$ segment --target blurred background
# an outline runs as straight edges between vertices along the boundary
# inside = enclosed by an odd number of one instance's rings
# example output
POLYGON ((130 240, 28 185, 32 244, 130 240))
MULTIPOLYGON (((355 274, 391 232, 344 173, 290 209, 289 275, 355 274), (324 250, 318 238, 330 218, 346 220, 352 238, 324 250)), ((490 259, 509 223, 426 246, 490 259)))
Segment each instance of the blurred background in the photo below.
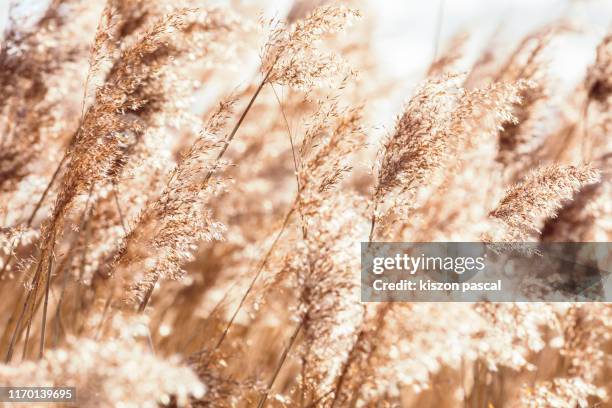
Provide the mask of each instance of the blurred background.
MULTIPOLYGON (((561 98, 564 92, 572 92, 584 76, 587 66, 593 62, 595 46, 612 26, 612 0, 465 0, 395 1, 359 0, 359 7, 368 18, 368 23, 372 25, 372 48, 378 54, 367 56, 375 60, 379 73, 395 84, 383 100, 377 102, 371 108, 388 121, 380 125, 388 126, 414 87, 423 77, 425 71, 434 58, 451 45, 453 39, 466 35, 461 59, 456 65, 457 69, 467 71, 486 47, 499 45, 506 49, 536 29, 554 21, 565 21, 568 27, 568 32, 557 36, 547 51, 551 76, 556 83, 556 88, 561 98)), ((231 5, 265 17, 285 18, 296 4, 301 4, 304 9, 315 7, 323 0, 210 0, 201 4, 231 5)), ((0 32, 4 32, 10 24, 8 16, 11 7, 20 24, 33 23, 46 7, 50 0, 1 0, 0 5, 0 32)), ((253 53, 248 58, 253 62, 249 70, 243 65, 233 67, 236 87, 248 82, 257 66, 258 55, 253 53)), ((222 90, 216 89, 215 84, 207 84, 205 99, 214 100, 222 90)), ((195 105, 203 106, 200 99, 195 105)))
MULTIPOLYGON (((556 57, 563 64, 551 64, 559 70, 558 74, 568 78, 574 76, 584 62, 582 56, 592 54, 591 47, 608 29, 612 21, 612 1, 606 0, 471 0, 393 1, 361 0, 369 15, 375 16, 375 47, 379 52, 378 58, 382 58, 390 76, 419 78, 432 59, 436 50, 435 43, 438 38, 441 47, 459 32, 468 32, 474 40, 470 45, 472 59, 476 57, 478 49, 495 35, 502 39, 508 37, 518 39, 538 27, 560 17, 571 18, 572 24, 584 34, 578 40, 565 42, 556 57)), ((4 30, 7 24, 9 7, 15 7, 15 15, 26 16, 32 21, 44 10, 49 0, 1 0, 0 5, 0 29, 4 30)), ((209 0, 210 4, 232 4, 246 6, 254 10, 259 9, 264 15, 281 17, 287 14, 295 2, 291 0, 209 0)), ((322 0, 303 0, 302 3, 314 6, 322 0)))

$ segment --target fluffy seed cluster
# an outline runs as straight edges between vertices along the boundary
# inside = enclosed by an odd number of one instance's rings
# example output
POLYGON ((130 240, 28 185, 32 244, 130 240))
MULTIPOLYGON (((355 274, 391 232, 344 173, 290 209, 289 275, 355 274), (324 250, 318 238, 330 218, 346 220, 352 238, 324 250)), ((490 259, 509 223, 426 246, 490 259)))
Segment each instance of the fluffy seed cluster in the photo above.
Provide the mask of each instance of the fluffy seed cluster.
POLYGON ((553 217, 562 206, 564 201, 572 198, 575 193, 585 186, 599 181, 599 171, 588 166, 582 167, 553 165, 541 168, 528 175, 523 182, 508 189, 505 196, 498 206, 491 214, 495 218, 501 220, 507 228, 507 241, 523 241, 529 239, 530 234, 540 234, 540 220, 553 217))
POLYGON ((267 42, 264 48, 262 70, 271 82, 306 90, 316 85, 323 85, 335 79, 341 79, 349 73, 348 66, 339 59, 336 53, 322 50, 317 44, 326 36, 344 30, 350 21, 360 15, 357 11, 346 7, 330 6, 323 6, 316 9, 305 18, 297 21, 290 28, 280 24, 270 23, 272 29, 267 42))
POLYGON ((207 390, 190 368, 181 365, 177 359, 162 360, 154 356, 141 345, 123 341, 97 342, 91 339, 72 339, 66 347, 52 351, 40 362, 28 362, 19 367, 4 366, 0 367, 0 377, 6 386, 22 387, 27 386, 76 386, 77 392, 84 396, 78 400, 85 406, 98 406, 155 407, 159 404, 169 404, 173 398, 178 407, 186 406, 190 397, 202 397, 207 390))

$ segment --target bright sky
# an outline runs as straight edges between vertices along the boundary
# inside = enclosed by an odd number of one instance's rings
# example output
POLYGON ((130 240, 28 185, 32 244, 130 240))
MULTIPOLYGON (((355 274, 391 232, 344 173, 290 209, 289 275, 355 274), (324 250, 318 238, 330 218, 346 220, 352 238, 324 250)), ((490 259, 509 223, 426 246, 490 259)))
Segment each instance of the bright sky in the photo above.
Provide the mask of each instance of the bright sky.
MULTIPOLYGON (((556 76, 571 81, 583 74, 585 65, 593 56, 593 47, 612 25, 612 1, 607 0, 403 0, 363 0, 367 5, 366 12, 375 14, 378 22, 375 37, 376 48, 379 52, 378 57, 390 77, 417 79, 432 58, 438 18, 441 10, 441 48, 451 36, 459 31, 469 31, 473 39, 470 43, 471 57, 475 58, 478 50, 491 36, 498 27, 502 27, 502 36, 515 41, 536 27, 563 14, 572 16, 572 20, 583 30, 580 34, 564 38, 553 58, 555 63, 551 64, 556 76)), ((246 3, 258 5, 269 15, 283 16, 292 4, 292 0, 241 0, 246 3)), ((17 13, 34 16, 43 9, 48 0, 17 0, 17 13)), ((14 0, 0 0, 0 32, 4 27, 8 13, 9 2, 14 0)), ((231 0, 212 0, 211 3, 223 3, 231 0)))

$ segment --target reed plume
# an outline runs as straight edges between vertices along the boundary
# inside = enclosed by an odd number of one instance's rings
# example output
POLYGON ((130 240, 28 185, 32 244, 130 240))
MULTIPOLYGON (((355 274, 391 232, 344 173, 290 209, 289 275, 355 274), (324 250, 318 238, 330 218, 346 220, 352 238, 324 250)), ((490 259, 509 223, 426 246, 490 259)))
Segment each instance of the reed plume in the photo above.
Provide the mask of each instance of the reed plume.
POLYGON ((588 166, 565 166, 553 165, 538 169, 531 173, 519 184, 508 189, 505 196, 490 215, 503 223, 505 236, 503 240, 514 241, 528 240, 532 234, 539 234, 543 219, 554 217, 563 205, 564 201, 572 199, 573 195, 584 186, 595 183, 599 180, 599 171, 588 166))
POLYGON ((139 304, 143 301, 145 295, 160 278, 177 279, 182 275, 181 265, 191 259, 190 250, 197 242, 222 239, 223 226, 211 219, 211 215, 204 206, 211 195, 222 186, 220 181, 208 179, 205 175, 210 171, 217 171, 220 167, 214 162, 215 150, 223 146, 223 139, 217 135, 223 128, 231 108, 231 103, 222 103, 209 120, 207 126, 169 175, 166 186, 158 199, 147 204, 116 255, 114 270, 111 274, 116 279, 125 279, 129 270, 142 270, 141 275, 129 278, 135 282, 133 293, 139 304))

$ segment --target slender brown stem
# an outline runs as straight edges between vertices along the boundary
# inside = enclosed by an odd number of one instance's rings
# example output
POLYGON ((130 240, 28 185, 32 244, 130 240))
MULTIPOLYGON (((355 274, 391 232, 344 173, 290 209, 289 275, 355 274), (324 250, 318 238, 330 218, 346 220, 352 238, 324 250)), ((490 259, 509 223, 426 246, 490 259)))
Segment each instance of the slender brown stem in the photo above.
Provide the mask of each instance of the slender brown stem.
MULTIPOLYGON (((29 309, 29 316, 27 325, 25 338, 24 341, 22 353, 22 360, 25 360, 27 353, 27 351, 29 340, 31 329, 32 320, 34 315, 35 309, 36 301, 33 301, 29 309)), ((38 286, 35 286, 33 290, 34 294, 33 298, 36 299, 37 297, 37 292, 38 286)))
MULTIPOLYGON (((54 257, 53 254, 53 248, 52 246, 49 260, 47 278, 50 279, 46 283, 46 289, 44 299, 44 305, 42 326, 41 339, 41 354, 44 349, 44 338, 47 319, 46 318, 48 303, 48 293, 50 290, 50 280, 52 275, 51 271, 54 257)), ((79 230, 82 230, 86 224, 87 219, 87 214, 90 208, 94 185, 92 185, 89 190, 85 207, 81 214, 78 222, 79 230)), ((34 290, 34 297, 32 303, 32 308, 28 322, 25 344, 24 345, 24 357, 30 330, 33 317, 38 305, 37 290, 39 285, 37 283, 34 290)), ((57 305, 56 318, 60 319, 60 309, 65 289, 66 273, 64 276, 61 295, 57 305)), ((67 253, 72 254, 78 238, 74 238, 67 253)), ((87 247, 87 240, 86 240, 82 257, 82 269, 84 266, 87 247)), ((60 265, 58 276, 64 271, 66 265, 60 265)), ((55 239, 55 232, 52 237, 53 237, 53 243, 55 239)))
POLYGON ((52 345, 52 347, 56 347, 59 341, 60 330, 63 329, 63 326, 61 318, 61 310, 63 303, 64 298, 69 274, 65 266, 60 269, 60 274, 63 273, 62 278, 62 282, 60 295, 57 303, 55 315, 55 322, 54 335, 52 345))
POLYGON ((300 395, 300 407, 303 408, 305 403, 306 393, 306 361, 304 356, 302 356, 301 361, 301 374, 300 395))
POLYGON ((85 230, 84 251, 81 260, 81 264, 79 269, 79 273, 76 280, 75 291, 75 304, 73 308, 73 312, 72 317, 73 322, 72 327, 75 332, 77 331, 77 323, 78 313, 81 309, 81 281, 83 276, 85 272, 85 268, 86 254, 87 249, 91 235, 91 226, 89 222, 84 222, 80 230, 85 230))
MULTIPOLYGON (((335 386, 334 390, 334 398, 332 401, 331 408, 335 407, 337 402, 339 402, 342 388, 344 384, 345 379, 349 369, 357 355, 358 346, 359 346, 365 337, 366 333, 366 329, 362 327, 348 355, 346 360, 343 364, 342 369, 335 386)), ((365 314, 366 310, 364 306, 363 311, 363 319, 365 322, 365 314)))
POLYGON ((375 197, 374 199, 374 205, 372 213, 370 230, 368 240, 368 247, 370 246, 373 240, 377 219, 378 199, 377 201, 375 197))
POLYGON ((143 299, 139 305, 138 312, 142 313, 145 309, 148 303, 149 302, 158 279, 156 276, 154 280, 147 289, 147 290, 143 299))
MULTIPOLYGON (((12 335, 9 344, 5 360, 7 364, 11 361, 17 339, 20 334, 22 329, 21 325, 26 314, 29 304, 30 299, 34 290, 34 289, 28 291, 23 304, 22 310, 17 321, 12 335)), ((36 272, 33 277, 31 282, 32 288, 37 288, 36 283, 40 274, 41 270, 41 265, 39 262, 36 272)))
MULTIPOLYGON (((275 96, 280 108, 280 110, 286 126, 292 154, 295 175, 297 188, 297 197, 296 199, 299 203, 302 191, 302 187, 300 182, 299 173, 299 168, 298 161, 292 134, 290 126, 288 121, 282 104, 274 87, 275 86, 271 86, 275 96)), ((299 214, 302 225, 302 234, 305 240, 307 236, 307 231, 305 225, 302 212, 299 210, 299 214)))
POLYGON ((464 408, 468 408, 468 404, 467 391, 465 381, 465 360, 462 356, 461 361, 461 374, 460 376, 461 386, 463 397, 463 402, 464 408))
MULTIPOLYGON (((25 356, 32 320, 37 308, 38 298, 37 291, 41 280, 43 261, 45 257, 43 250, 38 263, 37 270, 32 280, 32 285, 34 289, 28 293, 24 304, 24 308, 15 328, 13 335, 10 342, 9 349, 6 358, 8 363, 12 357, 13 349, 17 339, 21 331, 21 323, 31 299, 32 299, 31 311, 29 315, 26 335, 26 339, 24 345, 24 356, 25 356), (34 296, 31 295, 33 291, 34 296)), ((40 357, 44 354, 44 340, 46 328, 46 320, 48 305, 48 297, 50 289, 50 280, 52 276, 53 254, 53 250, 55 239, 55 230, 53 225, 49 228, 52 232, 49 241, 51 244, 48 253, 49 258, 47 268, 47 280, 45 283, 45 288, 43 316, 41 335, 40 357)), ((89 207, 90 200, 93 190, 93 185, 89 191, 88 199, 85 209, 81 215, 79 225, 82 226, 89 207)))
MULTIPOLYGON (((89 222, 90 218, 86 215, 90 210, 91 199, 94 186, 92 185, 89 189, 89 193, 87 197, 87 201, 79 219, 78 225, 79 227, 79 231, 85 230, 85 240, 83 243, 83 251, 81 255, 81 263, 79 271, 79 276, 82 276, 87 259, 87 248, 89 245, 89 222)), ((57 277, 63 273, 62 286, 62 290, 57 304, 56 313, 56 320, 61 324, 61 309, 64 298, 64 294, 66 293, 66 285, 68 278, 68 271, 64 262, 60 267, 57 273, 57 277)), ((68 252, 71 255, 76 246, 78 240, 78 236, 73 239, 68 252)), ((79 309, 75 307, 75 312, 73 316, 75 322, 76 320, 76 311, 79 309)), ((78 285, 77 287, 77 300, 78 298, 78 285)))
POLYGON ((128 234, 128 230, 124 215, 119 201, 118 193, 116 188, 116 184, 113 183, 112 188, 113 186, 113 192, 115 204, 116 205, 121 224, 123 230, 125 235, 127 236, 128 234))
MULTIPOLYGON (((272 388, 277 377, 281 370, 292 347, 299 333, 305 322, 305 317, 303 317, 292 335, 286 348, 284 349, 279 362, 271 379, 267 387, 258 404, 258 408, 263 408, 267 400, 269 393, 272 388)), ((273 86, 272 87, 278 103, 287 128, 290 142, 294 165, 296 178, 297 188, 296 204, 299 203, 301 194, 301 188, 299 176, 299 170, 296 152, 295 151, 295 147, 289 124, 283 109, 282 104, 273 86)), ((307 231, 301 212, 300 217, 302 220, 302 236, 305 241, 307 238, 307 231)), ((295 204, 292 208, 295 208, 295 204)))
POLYGON ((292 347, 301 329, 304 324, 304 319, 302 319, 289 340, 289 342, 285 348, 278 363, 274 373, 267 386, 267 387, 259 401, 257 408, 263 408, 267 400, 268 395, 272 388, 277 377, 281 370, 292 347))
MULTIPOLYGON (((216 157, 215 162, 212 168, 205 177, 202 183, 203 187, 207 185, 218 167, 221 160, 238 131, 259 94, 267 82, 273 68, 270 68, 258 86, 255 92, 248 103, 234 127, 225 141, 222 148, 216 157)), ((149 287, 142 301, 139 305, 138 311, 143 313, 151 297, 158 278, 156 277, 153 283, 149 287)))
POLYGON ((44 345, 45 341, 46 325, 48 305, 48 301, 50 289, 51 273, 52 269, 52 265, 54 257, 53 254, 50 254, 47 270, 46 282, 43 311, 40 344, 39 358, 42 359, 44 355, 44 345))
POLYGON ((238 314, 245 302, 266 265, 272 253, 276 246, 289 223, 291 217, 296 208, 294 203, 284 218, 282 226, 258 267, 258 268, 247 289, 243 295, 238 305, 227 324, 222 334, 213 348, 210 352, 208 362, 204 365, 208 365, 214 353, 221 345, 225 339, 238 314))
POLYGON ((203 181, 203 185, 207 185, 214 173, 217 169, 219 165, 220 160, 224 155, 246 117, 251 108, 259 94, 267 82, 272 71, 272 67, 266 74, 260 83, 240 117, 238 121, 225 141, 223 146, 221 150, 218 154, 214 166, 208 173, 203 181))
POLYGON ((51 178, 42 194, 37 203, 26 223, 27 227, 30 227, 37 213, 56 180, 64 164, 68 157, 68 153, 66 152, 58 164, 51 178))
POLYGON ((104 322, 111 303, 112 301, 112 291, 107 298, 104 306, 103 311, 98 327, 96 331, 96 340, 99 339, 100 335, 101 335, 104 322))
POLYGON ((290 143, 295 172, 296 181, 298 190, 298 195, 301 190, 298 170, 299 168, 292 135, 291 129, 280 99, 273 85, 271 87, 275 96, 276 100, 279 105, 282 116, 286 125, 290 143))
POLYGON ((22 311, 16 323, 15 330, 14 330, 10 340, 6 356, 5 357, 5 363, 9 363, 11 361, 13 353, 17 335, 18 331, 19 333, 21 323, 25 315, 28 304, 28 296, 26 296, 22 310, 22 311))
MULTIPOLYGON (((277 377, 280 372, 293 345, 305 321, 303 317, 292 335, 286 348, 284 349, 279 362, 271 379, 267 387, 258 404, 258 408, 262 408, 265 404, 270 391, 272 388, 277 377)), ((295 151, 295 147, 289 124, 281 102, 273 86, 272 87, 273 91, 281 110, 282 115, 286 124, 291 147, 295 172, 297 187, 297 192, 296 203, 299 202, 301 193, 301 188, 299 176, 299 170, 296 152, 295 151)), ((302 234, 305 240, 307 236, 307 231, 304 223, 302 219, 302 234)), ((303 404, 303 397, 302 399, 302 406, 303 404)))
POLYGON ((582 161, 586 163, 590 160, 591 156, 591 142, 589 133, 588 124, 589 108, 591 99, 588 95, 583 108, 583 118, 582 122, 583 128, 582 142, 581 145, 582 161))
MULTIPOLYGON (((235 281, 230 287, 224 294, 222 298, 217 302, 211 311, 208 315, 203 321, 191 334, 182 345, 179 349, 184 350, 188 349, 191 345, 196 339, 198 334, 202 332, 206 326, 209 321, 214 317, 221 308, 222 305, 226 302, 229 295, 237 284, 235 281)), ((199 350, 203 349, 205 345, 206 337, 202 337, 197 348, 199 350)))
MULTIPOLYGON (((349 353, 348 357, 344 363, 341 373, 336 383, 333 400, 331 406, 333 408, 340 402, 342 389, 351 366, 358 357, 358 352, 363 345, 362 343, 364 342, 369 331, 365 321, 365 316, 366 310, 364 306, 363 313, 363 320, 362 327, 349 353)), ((386 324, 385 316, 392 308, 392 303, 386 303, 378 312, 376 318, 376 326, 373 333, 380 333, 384 328, 386 324)), ((363 381, 357 385, 357 386, 353 394, 351 402, 347 406, 353 406, 356 404, 363 381)), ((374 344, 370 349, 366 358, 366 362, 369 362, 371 356, 376 352, 377 344, 374 344)))
MULTIPOLYGON (((41 196, 37 202, 35 206, 26 223, 26 228, 30 228, 36 215, 58 176, 68 156, 67 152, 62 158, 41 196)), ((4 260, 2 269, 0 271, 0 279, 7 269, 12 260, 13 251, 15 247, 18 243, 18 239, 12 240, 8 254, 4 260)))
POLYGON ((333 389, 328 391, 322 395, 317 399, 308 405, 307 408, 312 408, 316 407, 319 403, 329 396, 333 391, 333 389))
MULTIPOLYGON (((394 303, 385 303, 382 307, 378 312, 376 318, 376 326, 373 332, 378 334, 382 333, 385 328, 387 323, 386 316, 388 312, 392 309, 394 303)), ((355 388, 349 405, 351 407, 355 407, 359 399, 361 390, 366 380, 362 378, 355 388)), ((380 343, 373 343, 369 349, 365 358, 366 367, 371 367, 371 360, 377 351, 380 343)), ((358 344, 354 344, 354 348, 358 346, 358 344)), ((365 339, 365 334, 363 338, 365 339)))

